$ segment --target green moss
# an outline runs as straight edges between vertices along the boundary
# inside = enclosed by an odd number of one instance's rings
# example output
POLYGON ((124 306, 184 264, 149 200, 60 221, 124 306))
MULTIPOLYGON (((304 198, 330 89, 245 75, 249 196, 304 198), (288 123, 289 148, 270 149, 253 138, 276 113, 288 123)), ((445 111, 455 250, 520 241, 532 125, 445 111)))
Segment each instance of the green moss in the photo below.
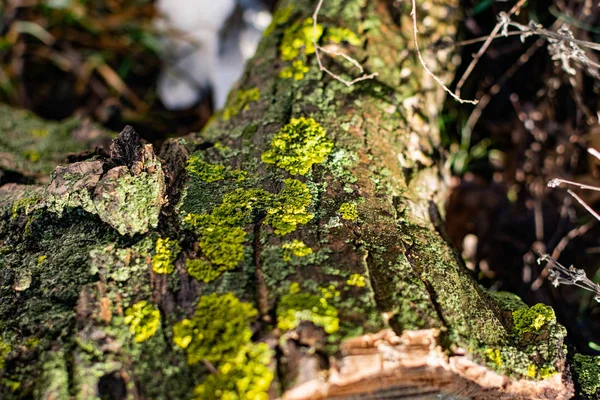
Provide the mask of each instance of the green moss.
POLYGON ((228 120, 238 114, 242 111, 249 109, 249 104, 255 101, 258 101, 260 97, 260 92, 258 88, 250 88, 252 89, 243 90, 241 89, 236 92, 235 96, 232 101, 229 101, 228 106, 224 109, 223 114, 223 120, 227 121, 228 120))
POLYGON ((153 271, 159 274, 169 274, 174 271, 174 267, 173 263, 181 249, 178 243, 174 240, 167 238, 160 238, 156 240, 155 254, 152 258, 152 263, 153 271))
POLYGON ((0 341, 0 371, 4 370, 5 364, 5 359, 7 355, 11 352, 12 348, 9 344, 2 341, 0 341))
POLYGON ((273 164, 293 174, 305 175, 311 168, 313 164, 322 163, 331 152, 333 148, 333 143, 327 137, 325 129, 312 118, 302 118, 294 118, 276 134, 274 136, 271 142, 270 149, 266 151, 262 154, 262 161, 269 164, 273 164))
POLYGON ((548 323, 556 321, 554 312, 552 308, 543 304, 539 303, 527 309, 518 309, 513 312, 513 321, 516 329, 519 334, 528 333, 534 333, 540 331, 541 328, 548 323))
POLYGON ((188 363, 193 365, 205 360, 211 362, 219 362, 223 360, 235 358, 242 347, 249 342, 252 335, 249 324, 257 314, 257 310, 249 303, 240 302, 232 293, 221 294, 213 294, 201 297, 197 305, 195 315, 189 319, 184 319, 173 326, 173 342, 178 346, 186 350, 188 363))
POLYGON ((292 256, 300 257, 304 257, 312 253, 312 249, 303 242, 295 239, 293 241, 282 244, 283 254, 283 259, 286 261, 290 261, 292 258, 292 256))
POLYGON ((577 381, 581 388, 582 392, 590 396, 595 395, 600 387, 600 356, 592 356, 579 354, 575 354, 573 361, 573 366, 576 373, 577 381))
POLYGON ((226 399, 231 400, 265 400, 269 398, 267 394, 274 375, 269 366, 272 355, 268 345, 260 343, 258 344, 248 344, 241 349, 236 356, 221 363, 216 373, 209 375, 204 382, 196 387, 194 391, 194 400, 226 399))
POLYGON ((279 77, 283 79, 289 79, 293 78, 295 80, 299 80, 303 79, 305 75, 310 69, 304 62, 303 60, 294 60, 290 66, 287 66, 282 69, 279 74, 279 77))
POLYGON ((341 214, 342 218, 346 220, 355 221, 358 219, 358 214, 357 209, 355 204, 351 203, 343 203, 339 208, 339 210, 338 210, 341 214))
POLYGON ((160 325, 160 312, 156 307, 144 300, 142 300, 129 307, 125 312, 124 322, 128 325, 131 334, 135 335, 135 341, 138 343, 144 342, 154 335, 160 325))
POLYGON ((331 27, 327 29, 325 39, 326 42, 331 42, 339 44, 343 41, 347 42, 355 46, 360 46, 362 42, 358 35, 350 30, 346 28, 342 27, 331 27))
POLYGON ((277 307, 277 326, 284 331, 295 329, 302 321, 309 321, 318 326, 321 326, 327 333, 331 334, 339 330, 339 325, 338 310, 330 304, 328 297, 332 297, 330 293, 326 292, 322 292, 320 296, 307 293, 299 293, 299 285, 294 282, 290 288, 290 293, 282 297, 277 307))
POLYGON ((366 286, 366 282, 364 276, 360 274, 353 274, 352 273, 346 282, 349 286, 364 287, 366 286))
POLYGON ((317 23, 316 38, 312 18, 308 18, 300 22, 293 24, 284 31, 284 35, 280 47, 281 58, 285 61, 290 61, 297 57, 302 49, 304 49, 304 54, 308 55, 315 53, 314 40, 318 41, 322 35, 323 31, 323 27, 317 23))
POLYGON ((222 165, 207 163, 199 157, 193 155, 188 159, 187 168, 188 173, 195 175, 205 182, 210 183, 232 178, 240 182, 244 180, 247 174, 245 171, 237 170, 233 170, 222 165))
POLYGON ((312 201, 312 197, 306 185, 298 180, 292 179, 286 179, 284 187, 276 197, 273 205, 267 209, 267 216, 264 222, 272 226, 276 234, 283 235, 287 234, 296 230, 297 225, 301 224, 305 224, 313 218, 313 214, 307 213, 306 209, 312 201))

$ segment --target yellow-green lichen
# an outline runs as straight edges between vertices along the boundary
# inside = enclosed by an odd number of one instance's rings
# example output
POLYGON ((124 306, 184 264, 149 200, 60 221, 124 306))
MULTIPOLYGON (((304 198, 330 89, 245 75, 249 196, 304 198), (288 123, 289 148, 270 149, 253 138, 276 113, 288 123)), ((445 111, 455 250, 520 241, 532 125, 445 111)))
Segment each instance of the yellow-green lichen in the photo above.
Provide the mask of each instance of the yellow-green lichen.
POLYGON ((34 209, 34 207, 39 200, 39 197, 22 197, 14 202, 12 206, 12 217, 15 218, 21 213, 28 215, 30 211, 34 209))
POLYGON ((358 214, 357 209, 355 204, 351 203, 344 203, 339 207, 339 211, 343 219, 352 221, 356 221, 358 218, 358 214))
POLYGON ((305 54, 313 54, 315 50, 314 42, 319 40, 323 32, 323 27, 317 23, 316 36, 315 38, 315 34, 312 17, 296 23, 286 29, 280 46, 280 51, 282 60, 287 61, 292 60, 297 57, 303 48, 305 54))
POLYGON ((302 321, 308 321, 323 328, 327 333, 333 333, 339 330, 339 321, 337 309, 328 302, 335 294, 328 290, 321 293, 321 296, 307 293, 299 293, 300 289, 298 283, 293 283, 290 288, 290 293, 282 297, 277 307, 277 326, 284 331, 295 329, 302 321))
POLYGON ((265 29, 264 34, 265 37, 270 35, 276 27, 284 24, 288 21, 294 10, 294 7, 291 5, 287 5, 287 6, 279 8, 277 10, 273 15, 271 24, 265 29))
POLYGON ((234 269, 244 257, 244 245, 246 234, 244 230, 238 227, 232 227, 214 224, 204 227, 201 232, 202 237, 198 243, 203 253, 212 263, 221 267, 225 270, 234 269))
MULTIPOLYGON (((224 196, 220 205, 214 208, 210 214, 187 214, 183 221, 199 235, 199 246, 207 262, 203 260, 188 260, 188 273, 198 279, 207 282, 214 280, 224 272, 235 268, 244 258, 244 245, 247 235, 244 228, 253 223, 257 223, 260 217, 264 216, 264 224, 271 226, 276 234, 283 235, 294 231, 299 224, 304 224, 311 220, 313 216, 306 209, 313 199, 306 185, 296 179, 285 179, 284 188, 276 195, 260 189, 235 189, 224 196)), ((307 249, 301 249, 297 245, 296 252, 307 252, 307 249)))
POLYGON ((305 224, 313 218, 313 215, 307 212, 306 208, 311 204, 312 197, 306 185, 298 180, 292 179, 286 179, 284 187, 276 197, 273 205, 267 209, 267 216, 265 219, 265 223, 273 227, 275 233, 279 235, 284 235, 296 230, 298 224, 305 224))
POLYGON ((173 326, 173 342, 178 346, 186 350, 188 363, 193 365, 205 360, 213 363, 228 359, 234 359, 242 347, 250 342, 252 334, 249 325, 257 315, 257 310, 249 303, 241 302, 231 293, 221 294, 213 294, 201 297, 197 305, 195 314, 189 319, 184 319, 173 326))
POLYGON ((261 343, 254 344, 251 340, 252 332, 249 326, 259 312, 249 303, 241 302, 231 293, 220 294, 214 294, 201 297, 193 317, 177 323, 173 329, 173 342, 187 352, 187 359, 190 366, 205 361, 215 366, 216 371, 207 376, 194 390, 193 398, 198 400, 219 399, 259 400, 268 399, 267 393, 274 376, 270 368, 272 353, 268 345, 261 343))
POLYGON ((333 148, 333 143, 327 137, 325 129, 312 118, 292 118, 290 122, 281 129, 272 139, 270 148, 262 154, 262 161, 269 164, 273 164, 293 174, 305 175, 311 168, 313 164, 322 163, 331 152, 333 148))
POLYGON ((540 368, 538 373, 537 375, 541 380, 547 379, 557 374, 559 372, 552 366, 548 366, 550 367, 544 367, 540 368))
POLYGON ((282 244, 283 254, 283 259, 286 261, 290 261, 292 258, 292 256, 300 257, 304 257, 312 253, 312 249, 303 242, 295 239, 293 241, 282 244))
POLYGON ((360 274, 352 274, 346 282, 349 286, 363 287, 366 286, 366 282, 364 276, 360 274))
POLYGON ((215 267, 209 262, 199 259, 189 259, 185 261, 188 274, 198 280, 203 282, 208 283, 218 278, 226 269, 215 267))
POLYGON ((233 359, 229 359, 221 363, 216 372, 208 376, 203 383, 197 386, 194 391, 194 400, 200 400, 224 399, 229 400, 268 400, 267 392, 273 379, 274 375, 269 366, 273 354, 266 343, 250 344, 243 347, 233 359))
POLYGON ((528 308, 517 309, 513 313, 513 320, 515 328, 519 334, 528 333, 536 333, 545 325, 556 320, 554 312, 552 308, 540 303, 528 308))
POLYGON ((42 265, 46 260, 49 257, 46 255, 41 255, 37 257, 37 265, 38 267, 42 265))
POLYGON ((129 326, 130 333, 134 335, 135 341, 138 343, 144 342, 154 335, 160 325, 160 312, 156 307, 144 300, 142 300, 129 307, 125 312, 124 322, 129 326))
POLYGON ((576 373, 577 382, 579 383, 582 392, 590 396, 595 395, 600 388, 600 356, 592 356, 579 354, 575 354, 573 361, 573 366, 576 373))
POLYGON ((9 344, 2 341, 0 341, 0 371, 2 371, 5 367, 5 359, 7 355, 11 352, 12 348, 9 344))
POLYGON ((279 77, 283 79, 289 79, 293 78, 295 80, 299 80, 303 79, 305 75, 310 69, 304 62, 303 60, 294 60, 291 65, 285 67, 279 72, 279 77))
POLYGON ((223 110, 223 120, 227 121, 242 111, 249 109, 249 104, 253 102, 258 101, 260 97, 260 92, 258 88, 250 88, 252 89, 243 90, 241 89, 237 91, 233 100, 229 102, 228 106, 223 110))
POLYGON ((325 39, 326 42, 331 42, 339 44, 343 41, 347 42, 355 46, 360 46, 362 42, 358 35, 350 30, 346 28, 342 27, 331 27, 327 29, 325 39))
POLYGON ((234 179, 241 182, 246 178, 247 174, 245 171, 231 169, 221 165, 208 163, 197 156, 191 156, 188 161, 187 170, 189 173, 198 177, 205 182, 210 183, 220 181, 226 179, 234 179))
POLYGON ((181 249, 178 243, 174 240, 167 238, 159 238, 156 243, 155 250, 155 254, 152 258, 152 263, 153 271, 159 274, 169 274, 174 271, 174 267, 173 263, 181 249))
POLYGON ((504 364, 503 363, 501 355, 500 350, 496 348, 489 348, 485 350, 485 354, 488 358, 491 361, 499 367, 500 367, 504 364))

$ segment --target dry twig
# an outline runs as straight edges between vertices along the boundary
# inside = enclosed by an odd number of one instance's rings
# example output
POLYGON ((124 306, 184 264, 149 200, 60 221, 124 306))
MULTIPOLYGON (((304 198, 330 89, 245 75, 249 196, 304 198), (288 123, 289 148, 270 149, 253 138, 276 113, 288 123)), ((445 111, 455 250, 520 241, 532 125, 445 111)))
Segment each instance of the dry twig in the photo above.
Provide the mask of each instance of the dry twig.
POLYGON ((317 40, 317 20, 318 14, 322 6, 324 0, 320 0, 313 14, 313 44, 315 48, 315 53, 320 70, 325 72, 335 79, 343 83, 348 86, 351 86, 356 83, 365 80, 372 79, 378 75, 378 73, 364 74, 364 69, 356 60, 346 54, 324 48, 318 45, 317 40), (345 80, 325 67, 323 66, 319 52, 321 51, 331 56, 340 56, 354 65, 363 75, 351 81, 345 80))

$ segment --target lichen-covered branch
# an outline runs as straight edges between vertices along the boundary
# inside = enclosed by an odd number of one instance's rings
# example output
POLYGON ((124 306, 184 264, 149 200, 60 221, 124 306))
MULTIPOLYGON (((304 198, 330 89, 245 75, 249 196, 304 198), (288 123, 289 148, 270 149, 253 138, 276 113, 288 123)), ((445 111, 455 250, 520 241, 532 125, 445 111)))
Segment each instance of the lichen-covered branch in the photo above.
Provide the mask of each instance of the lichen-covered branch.
MULTIPOLYGON (((106 152, 93 153, 55 169, 48 184, 31 187, 14 184, 0 188, 0 394, 4 398, 93 398, 212 399, 315 398, 401 390, 458 391, 480 398, 517 397, 567 398, 574 389, 565 371, 564 332, 548 306, 529 307, 510 294, 490 294, 477 284, 439 230, 439 207, 445 196, 446 173, 441 158, 437 121, 444 93, 422 68, 412 46, 410 4, 381 1, 329 0, 322 5, 317 30, 310 19, 315 1, 283 1, 258 51, 224 109, 201 134, 167 142, 158 154, 127 128, 106 152), (341 46, 369 72, 378 71, 378 78, 348 86, 318 70, 314 40, 321 45, 341 46)), ((434 0, 419 9, 424 45, 454 34, 458 11, 454 0, 434 0)), ((422 48, 422 55, 437 76, 451 78, 453 55, 448 51, 422 48)), ((338 76, 350 78, 352 65, 341 59, 322 60, 338 76)))

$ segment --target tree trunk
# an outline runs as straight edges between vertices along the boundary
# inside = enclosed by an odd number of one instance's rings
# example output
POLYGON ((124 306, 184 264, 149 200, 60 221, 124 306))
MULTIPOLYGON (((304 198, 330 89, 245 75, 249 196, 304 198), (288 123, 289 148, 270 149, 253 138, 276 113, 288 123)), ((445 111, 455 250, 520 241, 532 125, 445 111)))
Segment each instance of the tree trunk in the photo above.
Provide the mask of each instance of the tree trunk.
MULTIPOLYGON (((326 0, 316 29, 321 47, 351 53, 368 72, 380 75, 349 87, 319 71, 312 43, 314 1, 302 0, 282 4, 237 89, 232 91, 227 106, 201 134, 167 142, 156 157, 151 146, 142 144, 131 128, 126 128, 107 151, 84 154, 55 170, 48 184, 33 159, 19 167, 0 163, 5 185, 0 188, 0 358, 1 398, 82 399, 289 398, 419 398, 447 392, 471 398, 569 398, 574 392, 563 349, 564 328, 557 324, 552 309, 541 305, 529 308, 509 293, 491 294, 478 285, 443 235, 442 206, 448 180, 437 125, 444 93, 419 64, 413 46, 409 2, 326 0)), ((417 7, 422 47, 455 35, 458 12, 456 0, 434 0, 417 7)), ((449 82, 455 61, 449 49, 428 47, 422 52, 431 70, 449 82)), ((361 75, 349 62, 320 53, 326 67, 346 79, 361 75)), ((1 140, 17 130, 12 125, 3 127, 1 140)))

